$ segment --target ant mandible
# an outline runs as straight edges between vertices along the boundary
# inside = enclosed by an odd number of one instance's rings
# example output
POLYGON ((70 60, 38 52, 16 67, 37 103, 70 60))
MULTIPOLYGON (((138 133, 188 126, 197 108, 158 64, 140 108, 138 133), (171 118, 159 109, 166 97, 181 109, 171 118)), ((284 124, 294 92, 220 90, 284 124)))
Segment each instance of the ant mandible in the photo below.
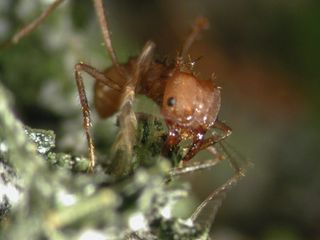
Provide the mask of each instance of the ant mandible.
MULTIPOLYGON (((199 80, 193 72, 194 62, 185 59, 191 46, 202 30, 208 27, 208 22, 206 18, 201 17, 196 20, 191 32, 185 41, 180 52, 173 63, 169 64, 156 61, 153 56, 155 44, 148 40, 138 57, 129 59, 124 65, 119 63, 112 45, 108 23, 105 14, 102 0, 93 0, 101 29, 105 46, 113 64, 110 68, 102 72, 87 64, 81 62, 75 65, 75 78, 81 105, 83 117, 83 126, 87 139, 90 165, 88 170, 93 171, 95 164, 95 153, 93 141, 89 130, 91 125, 90 112, 81 73, 85 72, 95 79, 94 101, 97 112, 104 119, 119 111, 132 120, 124 123, 123 129, 128 128, 128 124, 135 125, 136 119, 132 109, 133 100, 136 94, 146 95, 159 105, 169 130, 165 144, 165 152, 170 151, 183 140, 191 140, 191 146, 183 158, 183 162, 188 161, 201 150, 208 149, 213 145, 229 136, 232 129, 217 119, 221 100, 220 89, 212 80, 199 80), (222 133, 205 139, 205 134, 211 129, 219 129, 222 133)), ((243 169, 235 163, 231 163, 236 172, 227 182, 210 194, 207 198, 197 209, 192 216, 192 220, 196 219, 203 208, 214 198, 235 184, 244 173, 243 169)), ((38 18, 23 28, 12 37, 8 44, 14 44, 37 27, 63 0, 55 0, 38 18)), ((200 169, 202 167, 197 167, 189 171, 200 169)))

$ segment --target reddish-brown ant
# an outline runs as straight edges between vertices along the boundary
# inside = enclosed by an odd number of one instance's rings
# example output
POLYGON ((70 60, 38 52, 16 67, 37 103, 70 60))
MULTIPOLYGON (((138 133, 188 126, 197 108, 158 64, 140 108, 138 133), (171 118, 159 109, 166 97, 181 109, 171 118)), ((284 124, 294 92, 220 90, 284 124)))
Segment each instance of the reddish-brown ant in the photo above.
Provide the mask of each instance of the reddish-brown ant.
MULTIPOLYGON (((231 129, 217 119, 220 108, 220 88, 214 83, 212 79, 207 81, 198 79, 193 72, 194 61, 186 60, 187 52, 201 31, 206 28, 208 24, 206 18, 197 18, 191 32, 184 43, 181 51, 174 63, 170 64, 155 61, 153 55, 155 45, 152 41, 147 42, 139 56, 131 59, 126 64, 119 64, 112 43, 102 0, 93 0, 107 52, 111 58, 113 66, 102 72, 84 63, 75 64, 75 77, 83 115, 83 126, 87 138, 90 164, 89 169, 93 170, 95 163, 94 145, 89 130, 91 124, 89 107, 82 78, 81 71, 91 75, 95 80, 95 107, 101 118, 106 118, 120 111, 120 132, 118 136, 128 152, 132 150, 134 138, 132 133, 136 128, 136 118, 132 108, 133 101, 136 94, 143 94, 155 101, 160 107, 169 130, 165 145, 165 149, 169 151, 183 140, 191 140, 191 146, 183 158, 183 162, 188 161, 201 150, 207 149, 212 152, 211 146, 231 135, 231 129), (205 139, 205 133, 214 128, 220 130, 221 134, 215 134, 205 139)), ((201 210, 213 199, 236 183, 243 174, 242 168, 231 162, 236 171, 235 175, 219 188, 212 193, 198 208, 192 216, 192 220, 196 219, 201 210)), ((33 22, 22 29, 12 38, 11 43, 16 43, 21 38, 30 32, 48 16, 63 0, 55 0, 43 14, 33 22)), ((176 168, 170 174, 176 175, 212 166, 218 161, 213 161, 209 164, 198 165, 190 168, 176 168)))

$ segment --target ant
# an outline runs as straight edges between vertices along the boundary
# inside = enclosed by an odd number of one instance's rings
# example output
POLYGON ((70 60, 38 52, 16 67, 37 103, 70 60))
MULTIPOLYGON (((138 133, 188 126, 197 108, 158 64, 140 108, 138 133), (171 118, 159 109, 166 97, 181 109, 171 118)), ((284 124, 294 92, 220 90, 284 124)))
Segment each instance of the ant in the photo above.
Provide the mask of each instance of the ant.
MULTIPOLYGON (((116 142, 117 148, 124 148, 128 153, 132 152, 135 139, 134 131, 137 127, 137 119, 132 107, 134 99, 136 94, 146 95, 159 105, 168 129, 168 134, 164 145, 164 152, 169 154, 182 140, 191 140, 191 144, 187 152, 182 159, 182 163, 186 163, 202 150, 207 150, 214 155, 215 151, 213 146, 228 137, 232 132, 231 128, 217 118, 220 110, 221 98, 220 87, 214 83, 214 78, 207 80, 199 80, 192 70, 196 62, 186 58, 188 51, 193 43, 203 30, 209 26, 206 18, 200 17, 194 22, 192 30, 183 44, 180 52, 173 63, 159 62, 154 59, 155 44, 150 40, 146 43, 138 57, 129 59, 127 63, 121 64, 119 63, 111 41, 110 32, 104 9, 103 0, 93 0, 94 5, 101 29, 104 43, 113 65, 104 71, 99 71, 95 68, 82 62, 75 65, 75 78, 79 96, 83 118, 83 126, 87 139, 90 164, 89 170, 93 171, 95 164, 95 153, 94 144, 89 130, 91 125, 90 112, 82 77, 82 72, 86 73, 95 79, 94 96, 95 108, 100 117, 107 118, 120 111, 119 120, 120 129, 116 142), (213 129, 219 130, 221 134, 213 134, 209 137, 205 138, 206 133, 213 129)), ((191 217, 193 221, 197 219, 199 214, 212 199, 218 198, 236 183, 244 175, 245 170, 232 160, 230 162, 236 173, 225 183, 209 195, 196 210, 191 217)), ((18 31, 10 40, 8 44, 14 44, 37 27, 63 0, 55 0, 38 18, 18 31)), ((178 175, 214 166, 222 158, 217 158, 208 163, 199 164, 189 167, 176 167, 171 172, 171 176, 178 175)))

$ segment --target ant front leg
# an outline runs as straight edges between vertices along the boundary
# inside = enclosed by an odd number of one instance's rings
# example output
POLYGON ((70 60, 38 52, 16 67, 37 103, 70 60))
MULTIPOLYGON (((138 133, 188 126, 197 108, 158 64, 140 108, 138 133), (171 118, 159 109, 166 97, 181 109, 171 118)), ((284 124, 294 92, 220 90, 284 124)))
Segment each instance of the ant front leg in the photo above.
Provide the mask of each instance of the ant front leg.
POLYGON ((128 76, 126 84, 122 87, 121 92, 121 102, 119 110, 118 120, 119 124, 119 130, 115 140, 112 147, 113 158, 117 158, 112 163, 110 167, 110 173, 115 176, 120 177, 127 175, 131 172, 133 164, 132 163, 134 146, 136 142, 137 123, 137 119, 133 108, 133 104, 137 88, 141 79, 142 74, 148 71, 153 59, 153 53, 155 46, 154 42, 148 41, 143 48, 141 53, 138 58, 132 73, 128 76))
MULTIPOLYGON (((221 147, 224 148, 225 152, 227 153, 226 149, 225 148, 221 142, 223 140, 232 134, 232 129, 224 123, 218 120, 217 119, 213 127, 222 131, 222 134, 217 134, 207 139, 205 139, 201 146, 199 150, 203 150, 205 149, 209 150, 210 148, 210 146, 212 146, 217 143, 221 143, 221 147)), ((229 156, 228 160, 235 171, 238 172, 242 171, 242 167, 235 161, 229 156)))
MULTIPOLYGON (((211 160, 204 163, 192 163, 192 165, 185 166, 172 169, 171 176, 179 175, 200 170, 210 168, 216 165, 220 161, 224 159, 220 156, 217 157, 217 154, 215 149, 212 145, 221 141, 229 136, 232 132, 231 128, 222 122, 216 120, 214 127, 222 131, 224 133, 221 135, 215 135, 207 139, 203 138, 204 134, 202 133, 197 134, 189 150, 183 159, 183 162, 187 162, 193 157, 201 150, 206 150, 214 156, 214 159, 211 160)), ((236 164, 232 161, 231 165, 236 169, 240 168, 235 166, 236 164)), ((176 144, 178 143, 173 143, 176 144)))
POLYGON ((184 163, 190 160, 200 151, 203 144, 205 140, 204 139, 204 132, 199 132, 201 133, 197 133, 193 140, 193 142, 187 153, 184 157, 182 161, 184 163))
POLYGON ((223 140, 232 134, 232 129, 224 123, 218 120, 217 119, 212 127, 218 129, 222 131, 222 134, 217 135, 213 135, 213 136, 208 138, 203 141, 200 147, 200 150, 206 149, 210 146, 214 145, 214 144, 219 142, 223 140))
POLYGON ((89 107, 88 103, 81 73, 83 71, 92 76, 95 80, 100 82, 108 86, 117 90, 120 90, 120 86, 106 77, 105 75, 94 68, 86 64, 82 63, 75 64, 75 78, 79 96, 80 100, 81 108, 83 116, 83 126, 86 136, 88 145, 89 161, 89 171, 92 172, 95 165, 95 159, 94 146, 92 138, 89 129, 92 126, 89 107))
POLYGON ((210 138, 204 139, 205 132, 199 131, 194 137, 193 142, 189 150, 183 159, 183 162, 186 162, 193 158, 200 150, 202 150, 206 149, 210 146, 221 141, 229 136, 232 132, 231 128, 222 122, 218 121, 217 119, 213 127, 218 129, 224 132, 220 135, 214 135, 210 138))

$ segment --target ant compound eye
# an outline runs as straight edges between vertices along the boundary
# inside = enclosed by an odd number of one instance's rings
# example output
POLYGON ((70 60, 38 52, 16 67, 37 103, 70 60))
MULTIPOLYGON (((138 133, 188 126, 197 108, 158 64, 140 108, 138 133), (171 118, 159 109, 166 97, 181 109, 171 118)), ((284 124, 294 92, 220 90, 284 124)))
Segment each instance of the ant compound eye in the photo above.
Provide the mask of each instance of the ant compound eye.
POLYGON ((167 105, 171 107, 175 105, 176 103, 176 99, 173 97, 169 97, 167 100, 167 105))

